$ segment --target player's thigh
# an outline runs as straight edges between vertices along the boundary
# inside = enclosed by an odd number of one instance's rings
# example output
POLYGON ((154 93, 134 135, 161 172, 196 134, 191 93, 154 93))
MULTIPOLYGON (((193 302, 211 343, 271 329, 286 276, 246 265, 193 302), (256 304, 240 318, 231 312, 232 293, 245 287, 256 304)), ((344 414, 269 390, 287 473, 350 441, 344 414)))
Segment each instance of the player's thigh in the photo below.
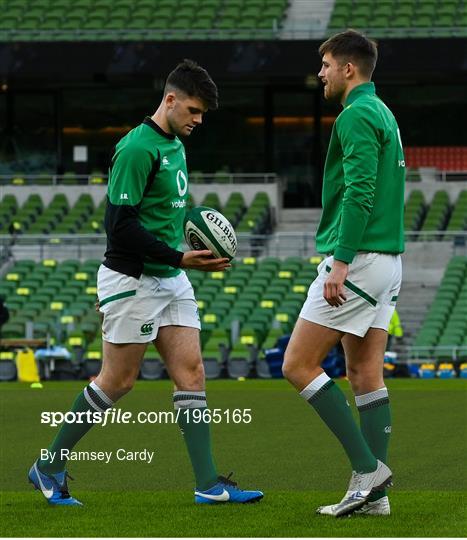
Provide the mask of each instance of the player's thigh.
POLYGON ((197 328, 191 327, 172 325, 160 327, 158 335, 154 343, 160 354, 165 364, 168 373, 177 388, 197 390, 195 389, 204 389, 204 369, 201 352, 200 341, 200 333, 197 328))
POLYGON ((128 344, 114 344, 103 340, 103 358, 101 370, 96 380, 96 384, 112 399, 116 399, 130 390, 138 376, 141 364, 147 345, 146 343, 128 344))
POLYGON ((319 367, 331 349, 341 340, 343 333, 337 330, 299 318, 295 326, 293 331, 285 353, 284 364, 285 371, 296 369, 303 367, 319 367))
POLYGON ((346 334, 342 340, 346 361, 347 375, 354 389, 359 393, 365 393, 373 391, 383 386, 383 376, 384 358, 387 342, 387 332, 379 328, 370 328, 363 338, 350 334, 346 334))
POLYGON ((161 286, 161 279, 151 276, 141 275, 139 279, 110 269, 102 265, 98 271, 97 290, 100 306, 99 311, 103 315, 102 332, 105 341, 115 344, 145 344, 150 342, 156 337, 162 313, 171 300, 172 292, 166 288, 161 286))

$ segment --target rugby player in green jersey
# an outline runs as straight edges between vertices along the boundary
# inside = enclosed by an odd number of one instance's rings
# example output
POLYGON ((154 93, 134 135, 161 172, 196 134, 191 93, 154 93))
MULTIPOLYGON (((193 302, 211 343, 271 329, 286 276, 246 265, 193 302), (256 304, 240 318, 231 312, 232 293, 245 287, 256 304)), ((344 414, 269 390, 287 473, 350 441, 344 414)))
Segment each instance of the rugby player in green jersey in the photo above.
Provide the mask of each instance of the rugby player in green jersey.
POLYGON ((376 44, 356 31, 349 30, 330 38, 319 47, 323 65, 318 75, 324 86, 325 99, 339 101, 344 106, 333 127, 325 164, 322 199, 323 210, 317 233, 317 251, 327 256, 318 267, 318 276, 312 284, 287 348, 283 368, 284 375, 313 407, 342 444, 351 463, 352 473, 347 493, 339 503, 318 508, 317 513, 337 516, 347 515, 355 512, 386 516, 391 512, 385 490, 391 483, 392 473, 386 464, 391 424, 388 393, 383 380, 383 367, 388 325, 394 310, 401 283, 401 257, 404 247, 403 224, 405 165, 398 125, 392 113, 376 95, 374 84, 370 82, 377 58, 376 44), (360 429, 354 420, 348 402, 341 391, 320 367, 329 352, 340 340, 344 347, 347 372, 360 416, 360 429))
MULTIPOLYGON (((240 490, 232 479, 218 476, 211 450, 209 422, 202 412, 207 408, 204 371, 199 341, 200 321, 193 289, 183 269, 193 269, 207 272, 224 270, 230 266, 228 259, 214 259, 210 251, 190 251, 183 253, 177 249, 183 238, 183 227, 188 190, 188 177, 184 147, 179 138, 187 136, 199 125, 208 109, 217 109, 218 89, 207 72, 193 61, 185 60, 168 75, 162 101, 155 113, 121 139, 115 147, 110 166, 105 221, 107 249, 97 277, 98 308, 103 316, 103 364, 99 375, 76 398, 71 410, 75 413, 104 412, 129 391, 137 378, 146 348, 151 341, 160 353, 168 373, 175 386, 173 397, 174 405, 193 468, 196 482, 195 503, 252 502, 263 498, 262 492, 240 490)), ((85 421, 80 423, 64 424, 51 444, 47 458, 36 460, 29 473, 29 479, 52 505, 78 505, 82 504, 69 494, 67 486, 66 455, 94 424, 85 421)))

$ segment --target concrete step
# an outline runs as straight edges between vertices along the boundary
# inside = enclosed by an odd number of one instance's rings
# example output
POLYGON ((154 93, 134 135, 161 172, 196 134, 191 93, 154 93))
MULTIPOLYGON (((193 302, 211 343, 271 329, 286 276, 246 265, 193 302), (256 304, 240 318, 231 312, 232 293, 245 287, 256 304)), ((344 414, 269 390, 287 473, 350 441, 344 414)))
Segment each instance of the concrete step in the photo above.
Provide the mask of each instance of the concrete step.
POLYGON ((279 233, 284 232, 296 232, 299 230, 303 232, 312 233, 316 232, 317 226, 314 222, 305 221, 307 222, 282 222, 276 227, 275 231, 279 233))
POLYGON ((285 21, 282 30, 282 38, 301 38, 306 39, 311 37, 318 38, 324 37, 326 28, 330 18, 334 5, 334 0, 291 0, 288 7, 285 21))
POLYGON ((281 222, 298 223, 319 221, 321 213, 321 209, 311 208, 288 208, 282 210, 281 215, 281 222))

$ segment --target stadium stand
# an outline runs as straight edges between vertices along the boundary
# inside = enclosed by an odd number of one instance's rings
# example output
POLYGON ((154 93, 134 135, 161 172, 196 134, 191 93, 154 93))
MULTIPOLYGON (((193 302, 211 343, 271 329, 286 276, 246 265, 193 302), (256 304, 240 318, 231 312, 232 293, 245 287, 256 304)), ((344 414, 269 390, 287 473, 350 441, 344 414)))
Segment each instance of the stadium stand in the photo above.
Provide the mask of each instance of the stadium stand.
POLYGON ((435 147, 404 147, 404 153, 407 166, 412 168, 425 167, 435 167, 440 170, 453 171, 462 171, 467 170, 467 147, 463 146, 451 146, 447 147, 441 146, 435 147))
MULTIPOLYGON (((90 195, 83 193, 71 208, 65 193, 57 193, 48 205, 44 205, 40 195, 31 194, 21 207, 13 194, 5 194, 0 202, 0 234, 7 234, 13 231, 17 234, 99 234, 104 232, 103 225, 106 201, 104 197, 95 205, 90 195)), ((450 200, 448 193, 442 189, 438 190, 430 203, 426 202, 422 189, 412 190, 406 202, 404 221, 406 231, 462 231, 467 229, 467 190, 461 191, 456 200, 450 200)), ((203 199, 196 201, 191 194, 187 208, 197 204, 214 208, 222 212, 239 233, 267 234, 273 231, 274 224, 269 197, 265 192, 258 191, 248 206, 241 191, 231 193, 223 206, 217 192, 207 192, 203 199)))
POLYGON ((467 229, 467 191, 463 190, 459 195, 457 200, 453 208, 447 227, 447 231, 461 231, 467 229))
POLYGON ((405 37, 409 34, 418 37, 447 37, 455 35, 467 35, 467 8, 463 0, 386 0, 375 3, 371 0, 336 0, 328 26, 328 33, 340 31, 346 28, 355 28, 359 30, 370 28, 374 37, 405 37))
POLYGON ((288 0, 96 0, 40 0, 33 2, 10 0, 2 0, 0 4, 2 9, 2 19, 0 23, 0 39, 5 40, 37 41, 108 40, 166 40, 187 37, 194 39, 208 39, 212 37, 224 39, 262 39, 276 36, 288 5, 288 0))
MULTIPOLYGON (((235 263, 228 273, 216 272, 206 275, 202 273, 190 271, 189 276, 196 290, 203 325, 202 338, 203 354, 209 366, 207 370, 209 376, 218 376, 226 365, 232 377, 248 376, 253 368, 261 349, 273 346, 279 337, 291 331, 310 282, 316 275, 319 258, 305 259, 290 257, 284 260, 269 258, 259 261, 254 258, 246 258, 235 263), (236 332, 232 332, 233 321, 238 321, 236 332)), ((97 373, 101 359, 101 342, 98 317, 94 308, 96 297, 95 277, 99 260, 66 260, 62 262, 47 259, 39 263, 29 260, 16 261, 0 282, 0 294, 6 298, 11 315, 10 321, 2 328, 2 338, 24 338, 28 331, 28 325, 33 322, 32 337, 52 336, 55 342, 66 345, 82 363, 87 376, 97 373)), ((160 359, 151 352, 146 372, 148 378, 162 375, 161 366, 150 363, 160 359)))
POLYGON ((421 229, 423 231, 440 231, 445 229, 450 209, 448 194, 444 191, 437 191, 434 196, 427 213, 421 229))
POLYGON ((434 300, 424 320, 421 328, 414 342, 412 349, 412 356, 419 358, 434 358, 439 361, 456 359, 458 361, 467 359, 467 257, 461 256, 454 256, 448 264, 441 283, 438 289, 434 300))
POLYGON ((425 213, 425 202, 423 193, 419 190, 415 190, 411 192, 411 193, 407 201, 406 200, 404 219, 404 229, 412 231, 419 230, 422 221, 425 213))
MULTIPOLYGON (((103 225, 106 200, 104 196, 95 207, 92 197, 88 194, 82 193, 71 209, 67 196, 63 193, 57 193, 46 208, 39 194, 31 194, 23 205, 19 207, 16 197, 12 195, 5 195, 0 202, 0 234, 8 234, 12 226, 17 234, 48 234, 52 235, 69 234, 94 234, 103 233, 103 225)), ((273 224, 270 199, 265 192, 257 192, 248 208, 241 192, 232 192, 223 207, 216 192, 210 192, 205 195, 200 204, 222 211, 238 232, 251 232, 257 234, 272 232, 273 224)), ((195 204, 195 200, 190 195, 189 208, 195 204)))
MULTIPOLYGON (((418 189, 411 191, 405 205, 404 224, 406 231, 418 231, 427 232, 446 231, 450 232, 463 231, 467 229, 467 190, 462 190, 454 201, 450 199, 448 193, 444 190, 438 190, 434 195, 430 203, 426 203, 422 190, 418 189)), ((422 235, 425 240, 438 238, 436 236, 422 235)))
MULTIPOLYGON (((284 336, 290 334, 311 282, 316 277, 320 256, 307 259, 292 257, 282 259, 271 257, 260 259, 249 257, 235 261, 230 272, 203 273, 187 271, 195 289, 202 322, 201 342, 207 377, 214 378, 224 375, 233 378, 255 376, 270 377, 264 351, 276 348, 284 336)), ((85 261, 72 259, 59 262, 52 259, 40 261, 18 260, 0 280, 0 295, 5 297, 11 316, 2 329, 2 338, 10 339, 50 337, 53 343, 64 346, 70 351, 72 360, 62 358, 61 376, 94 376, 99 370, 102 357, 102 344, 99 319, 94 307, 96 296, 95 276, 100 261, 94 259, 85 261)), ((461 365, 467 362, 467 256, 455 256, 450 260, 441 283, 411 349, 411 358, 421 362, 416 374, 421 377, 449 378, 462 372, 461 365)), ((164 366, 158 353, 151 348, 146 354, 141 376, 148 379, 156 379, 164 376, 164 366)), ((3 380, 14 380, 13 368, 5 362, 12 359, 10 354, 3 354, 0 375, 3 380)))

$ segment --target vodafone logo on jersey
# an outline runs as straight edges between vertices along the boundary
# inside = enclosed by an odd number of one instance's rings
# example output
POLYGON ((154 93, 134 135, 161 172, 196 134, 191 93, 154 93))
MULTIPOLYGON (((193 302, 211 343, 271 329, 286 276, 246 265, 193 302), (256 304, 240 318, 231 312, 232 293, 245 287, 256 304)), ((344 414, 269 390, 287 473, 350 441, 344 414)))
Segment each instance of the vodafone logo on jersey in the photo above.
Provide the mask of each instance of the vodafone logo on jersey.
POLYGON ((178 170, 176 178, 179 196, 183 196, 187 193, 188 183, 187 178, 185 174, 182 170, 178 170))

